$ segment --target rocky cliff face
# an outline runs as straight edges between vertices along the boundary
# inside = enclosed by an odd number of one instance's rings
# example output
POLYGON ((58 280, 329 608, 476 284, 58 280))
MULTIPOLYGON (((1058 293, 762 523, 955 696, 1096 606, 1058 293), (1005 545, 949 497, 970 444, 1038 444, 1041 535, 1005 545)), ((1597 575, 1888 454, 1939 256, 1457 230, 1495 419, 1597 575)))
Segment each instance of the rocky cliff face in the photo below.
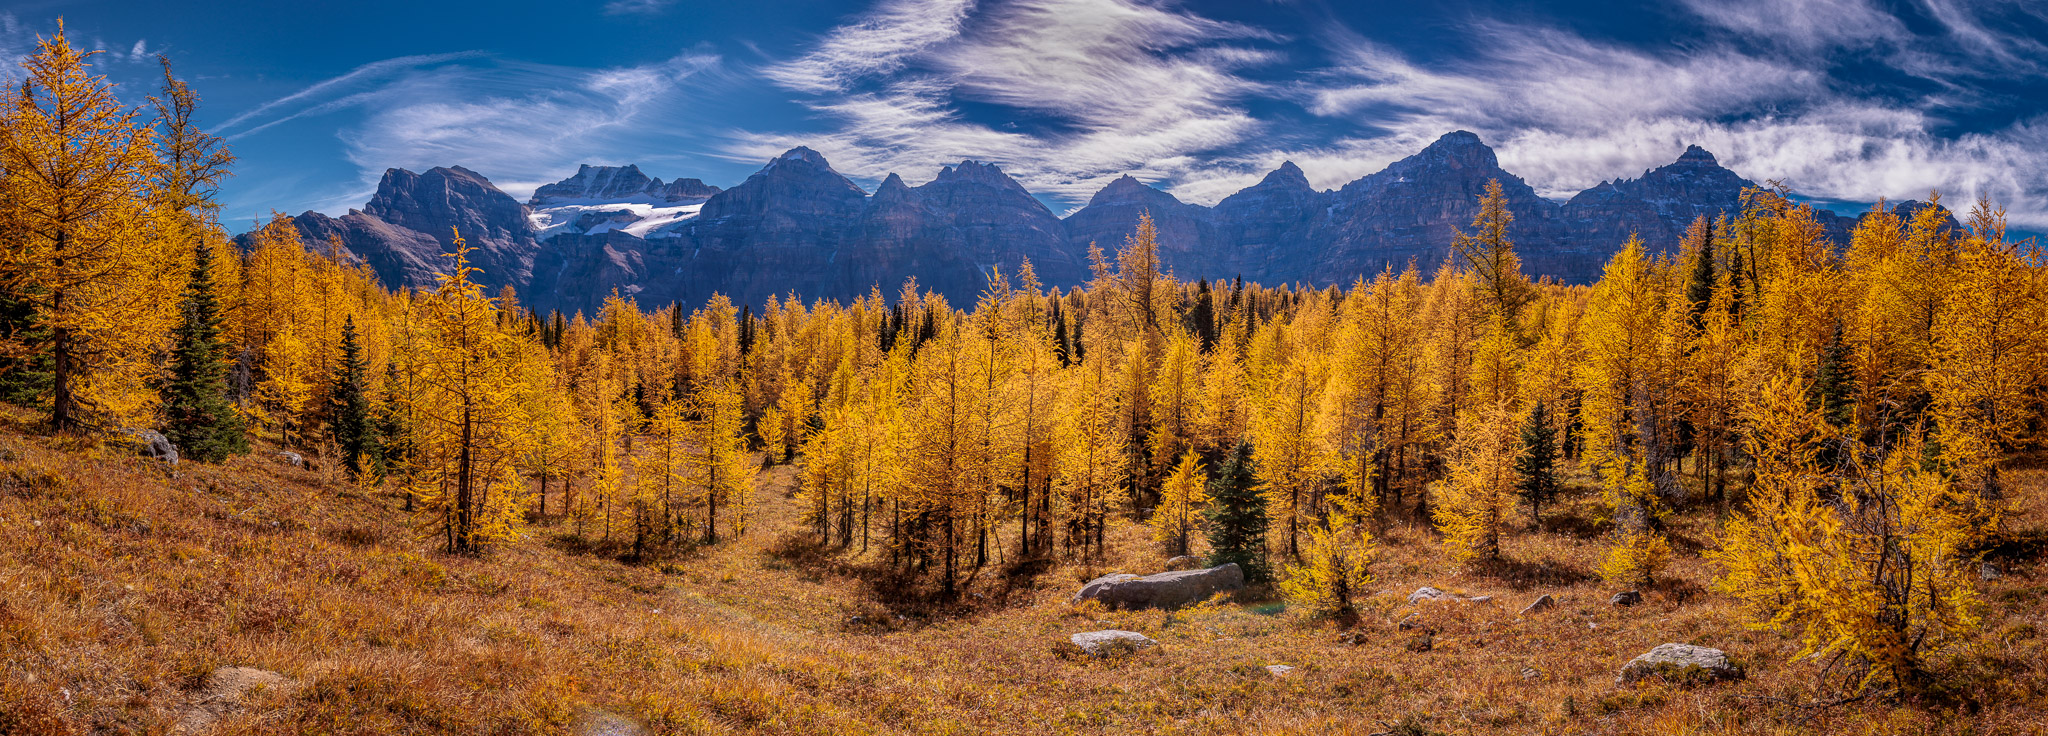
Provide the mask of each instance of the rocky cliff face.
POLYGON ((492 291, 504 285, 523 287, 531 281, 533 260, 539 249, 525 206, 503 193, 482 176, 461 167, 433 168, 422 174, 395 168, 386 171, 371 201, 361 210, 352 210, 340 219, 309 211, 293 220, 308 246, 326 243, 330 235, 339 237, 347 251, 371 266, 388 287, 429 289, 436 285, 436 274, 449 268, 456 232, 474 249, 469 260, 480 272, 477 279, 492 291))
POLYGON ((1286 162, 1259 183, 1222 200, 1214 209, 1224 246, 1215 255, 1212 266, 1203 269, 1197 275, 1209 278, 1226 278, 1248 273, 1304 272, 1304 255, 1317 252, 1317 231, 1337 198, 1334 193, 1314 190, 1303 171, 1291 162, 1286 162))
MULTIPOLYGON (((809 148, 792 149, 727 191, 687 178, 664 183, 632 167, 581 166, 575 176, 537 190, 531 205, 522 205, 465 168, 438 168, 419 174, 393 168, 365 208, 335 219, 311 211, 293 219, 309 245, 335 237, 394 287, 432 288, 436 272, 447 269, 452 227, 480 249, 473 257, 488 288, 514 284, 530 307, 592 313, 614 289, 647 305, 699 302, 718 292, 746 304, 783 294, 851 300, 877 287, 892 295, 908 277, 965 307, 980 293, 992 268, 1014 277, 1028 258, 1047 286, 1072 286, 1086 280, 1089 243, 1113 253, 1135 229, 1140 213, 1150 213, 1159 229, 1162 261, 1181 279, 1242 277, 1267 283, 1343 284, 1412 262, 1429 272, 1445 261, 1456 229, 1469 228, 1488 180, 1500 180, 1515 220, 1511 230, 1528 273, 1589 282, 1632 232, 1653 251, 1674 251, 1694 218, 1737 214, 1743 189, 1753 186, 1697 146, 1641 177, 1604 182, 1560 204, 1543 199, 1519 178, 1501 169, 1493 151, 1471 133, 1458 130, 1383 170, 1333 191, 1317 191, 1300 168, 1287 162, 1257 183, 1208 208, 1189 204, 1127 175, 1114 181, 1062 221, 996 165, 969 160, 942 169, 932 181, 913 188, 893 173, 870 195, 809 148)), ((1818 216, 1839 244, 1858 219, 1821 212, 1818 216)), ((1909 201, 1898 206, 1907 215, 1924 204, 1909 201)))

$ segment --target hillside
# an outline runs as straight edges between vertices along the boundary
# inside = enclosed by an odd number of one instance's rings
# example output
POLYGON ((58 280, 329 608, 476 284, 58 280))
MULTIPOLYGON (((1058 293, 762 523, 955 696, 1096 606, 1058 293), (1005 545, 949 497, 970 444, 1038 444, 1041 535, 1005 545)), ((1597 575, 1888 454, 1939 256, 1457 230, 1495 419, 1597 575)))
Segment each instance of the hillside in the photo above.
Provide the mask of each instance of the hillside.
MULTIPOLYGON (((1858 702, 1822 709, 1793 708, 1814 669, 1787 660, 1797 646, 1775 635, 1747 632, 1727 599, 1706 590, 1713 572, 1696 557, 1714 512, 1694 509, 1671 525, 1680 561, 1640 607, 1615 607, 1589 572, 1600 551, 1592 491, 1577 486, 1542 532, 1516 536, 1507 549, 1512 565, 1458 575, 1440 558, 1434 533, 1405 514, 1390 514, 1360 644, 1339 643, 1337 630, 1256 592, 1179 612, 1112 612, 1065 602, 1080 581, 1109 570, 1155 571, 1163 561, 1138 527, 1116 526, 1107 562, 1009 575, 990 569, 974 577, 962 607, 886 606, 853 563, 827 566, 798 527, 788 465, 762 473, 759 522, 747 537, 658 564, 630 565, 569 543, 549 521, 483 559, 444 555, 414 527, 393 494, 358 488, 257 452, 220 466, 164 466, 121 450, 5 429, 0 444, 0 730, 6 734, 167 733, 199 711, 220 716, 205 733, 634 733, 787 733, 2039 733, 2048 651, 2040 634, 2048 599, 2037 559, 2045 509, 2026 509, 2008 537, 2036 541, 1993 554, 2006 574, 1984 585, 1990 608, 1979 645, 1948 660, 1942 700, 1916 703, 1858 702), (1749 668, 1747 681, 1709 686, 1615 685, 1619 665, 1663 641, 1723 647, 1749 668), (1162 645, 1127 657, 1094 661, 1064 645, 1069 633, 1109 627, 1146 633, 1162 645), (248 694, 238 706, 206 701, 209 673, 231 665, 275 671, 294 682, 248 694), (1494 602, 1405 604, 1406 592, 1428 584, 1494 602), (1550 611, 1516 615, 1542 593, 1560 600, 1550 611), (1396 627, 1412 611, 1434 634, 1396 627)), ((2039 504, 2048 470, 2014 470, 2014 485, 2039 504)))

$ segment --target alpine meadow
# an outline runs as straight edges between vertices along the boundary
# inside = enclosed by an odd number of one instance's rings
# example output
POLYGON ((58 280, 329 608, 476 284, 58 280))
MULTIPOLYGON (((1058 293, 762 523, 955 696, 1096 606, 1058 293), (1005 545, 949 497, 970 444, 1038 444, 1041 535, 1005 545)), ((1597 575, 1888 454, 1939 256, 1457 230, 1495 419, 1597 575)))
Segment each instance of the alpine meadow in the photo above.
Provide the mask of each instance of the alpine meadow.
MULTIPOLYGON (((1563 148, 1617 170, 1668 141, 1571 138, 1468 113, 1482 67, 1392 59, 1348 31, 1269 30, 1258 19, 1289 11, 1132 0, 947 4, 892 0, 807 42, 810 54, 750 67, 713 38, 662 64, 573 77, 565 66, 473 53, 382 61, 280 97, 253 76, 275 41, 249 40, 247 63, 186 77, 185 51, 228 35, 100 52, 115 27, 0 12, 0 200, 0 734, 1857 734, 2048 734, 2048 257, 2035 238, 2044 169, 1965 176, 1961 164, 1914 157, 1970 202, 1880 168, 1798 169, 1804 145, 1758 132, 1798 111, 1681 128, 1773 180, 1742 179, 1697 145, 1663 168, 1569 192, 1563 148), (701 160, 769 164, 728 188, 606 164, 549 185, 523 170, 638 145, 650 163, 674 138, 631 141, 643 103, 735 145, 701 160), (1339 161, 1352 132, 1311 144, 1293 127, 1267 152, 1217 148, 1235 110, 1268 130, 1301 123, 1265 109, 1279 99, 1329 118, 1430 103, 1430 135, 1394 135, 1365 169, 1339 161), (813 130, 818 148, 661 108, 666 84, 708 111, 777 88, 810 106, 781 116, 915 119, 890 132, 813 130), (1345 46, 1418 98, 1377 86, 1311 93, 1335 68, 1255 71, 1299 38, 1345 46), (504 139, 499 121, 583 99, 522 92, 463 100, 463 81, 498 73, 621 104, 504 139), (980 116, 1070 95, 1139 121, 1071 132, 1035 113, 983 128, 980 116), (1114 61, 1201 99, 1158 108, 1088 74, 1114 61), (1056 16, 1110 29, 1092 45, 1024 31, 1056 16), (316 167, 306 124, 360 113, 316 167), (914 187, 884 167, 977 155, 914 187), (271 209, 363 200, 344 217, 271 209), (992 91, 1014 61, 1040 82, 992 91), (1103 164, 1085 157, 1112 146, 1155 152, 1103 164), (293 181, 356 180, 320 199, 293 181), (1313 179, 1280 153, 1356 180, 1313 179), (433 101, 362 110, 425 89, 433 101), (286 155, 307 171, 272 177, 286 155)), ((1835 52, 1797 51, 1793 11, 1686 2, 1712 33, 1781 33, 1755 47, 1871 65, 1923 20, 1964 12, 1935 1, 1835 52)), ((1696 73, 1536 30, 1559 54, 1675 80, 1696 73)), ((633 25, 698 9, 613 1, 602 22, 633 25)), ((1996 85, 1927 50, 1925 66, 1971 95, 1996 85)), ((2039 71, 2025 35, 1983 56, 2039 71)), ((1938 151, 1980 150, 1997 136, 1967 131, 1938 151)), ((1762 62, 1708 54, 1738 78, 1762 62)), ((758 9, 703 9, 705 27, 758 9)))

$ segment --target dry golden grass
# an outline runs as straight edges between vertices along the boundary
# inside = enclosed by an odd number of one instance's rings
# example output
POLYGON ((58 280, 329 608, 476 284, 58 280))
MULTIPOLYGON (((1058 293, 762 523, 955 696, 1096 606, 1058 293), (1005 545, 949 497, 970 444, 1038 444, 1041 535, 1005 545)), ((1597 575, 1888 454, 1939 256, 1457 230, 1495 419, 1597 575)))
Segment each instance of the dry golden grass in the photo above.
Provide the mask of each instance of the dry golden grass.
POLYGON ((1398 521, 1383 529, 1378 588, 1357 628, 1363 644, 1338 643, 1339 629, 1253 596, 1177 612, 1113 612, 1065 603, 1079 581, 1108 570, 1154 572, 1164 561, 1140 529, 1121 529, 1104 564, 1058 566, 1029 579, 983 570, 962 607, 887 607, 857 564, 807 548, 798 537, 788 467, 766 473, 753 535, 661 565, 631 566, 558 543, 554 526, 482 560, 441 555, 411 527, 397 500, 256 455, 218 467, 167 468, 111 452, 0 429, 0 733, 167 733, 198 697, 206 674, 225 665, 277 670, 304 686, 261 694, 214 725, 217 733, 564 733, 596 708, 636 720, 657 733, 1511 733, 1871 733, 2043 734, 2048 653, 2040 634, 2048 600, 2038 564, 2048 473, 2013 472, 2033 506, 2020 518, 2002 578, 1986 585, 1986 632, 1975 647, 1940 657, 1948 693, 1927 703, 1859 702, 1810 713, 1760 698, 1811 699, 1812 665, 1786 661, 1796 647, 1775 634, 1747 631, 1726 599, 1706 591, 1713 573, 1696 555, 1712 539, 1710 510, 1673 518, 1679 563, 1641 607, 1612 608, 1593 571, 1601 549, 1588 498, 1559 505, 1549 531, 1508 537, 1508 563, 1485 573, 1449 570, 1428 527, 1398 521), (1613 674, 1631 657, 1667 640, 1720 646, 1749 666, 1748 681, 1700 687, 1616 687, 1613 674), (1162 642, 1158 648, 1107 661, 1071 656, 1067 635, 1100 628, 1134 629, 1162 642), (1422 584, 1495 597, 1493 604, 1405 604, 1405 595, 1422 584), (1428 651, 1410 651, 1418 634, 1393 623, 1413 610, 1434 634, 1428 651), (1516 612, 1544 592, 1561 605, 1524 619, 1516 612), (1269 663, 1298 668, 1281 678, 1266 673, 1269 663))

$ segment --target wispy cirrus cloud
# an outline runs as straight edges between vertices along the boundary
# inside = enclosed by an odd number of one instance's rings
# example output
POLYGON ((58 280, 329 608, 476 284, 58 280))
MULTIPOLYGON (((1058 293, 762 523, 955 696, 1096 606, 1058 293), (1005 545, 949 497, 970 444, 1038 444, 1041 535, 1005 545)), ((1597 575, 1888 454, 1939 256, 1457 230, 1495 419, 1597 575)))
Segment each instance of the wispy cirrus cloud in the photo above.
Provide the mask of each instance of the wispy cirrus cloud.
POLYGON ((604 14, 609 15, 654 15, 664 11, 674 4, 675 0, 610 0, 604 6, 604 14))
POLYGON ((1240 24, 1221 22, 1139 0, 1026 0, 978 4, 969 0, 891 0, 826 34, 809 54, 766 69, 764 76, 803 97, 809 107, 837 124, 827 133, 751 133, 726 148, 733 157, 759 159, 796 143, 819 148, 843 171, 874 180, 894 171, 916 179, 963 158, 998 161, 1031 190, 1067 201, 1080 200, 1126 171, 1151 180, 1173 179, 1197 169, 1197 155, 1237 146, 1256 134, 1261 123, 1240 104, 1259 87, 1233 72, 1278 59, 1273 33, 1240 24), (988 124, 959 113, 962 104, 998 107, 1016 113, 1008 124, 988 124))
POLYGON ((541 184, 558 179, 583 161, 616 159, 626 163, 664 126, 678 121, 685 82, 718 75, 722 59, 710 53, 684 53, 658 63, 620 68, 588 69, 505 61, 470 52, 390 59, 369 64, 251 109, 222 125, 232 140, 250 137, 298 119, 346 112, 351 120, 337 129, 345 158, 361 172, 357 185, 327 197, 320 208, 336 210, 360 204, 386 169, 460 165, 484 173, 510 195, 524 197, 541 184))

